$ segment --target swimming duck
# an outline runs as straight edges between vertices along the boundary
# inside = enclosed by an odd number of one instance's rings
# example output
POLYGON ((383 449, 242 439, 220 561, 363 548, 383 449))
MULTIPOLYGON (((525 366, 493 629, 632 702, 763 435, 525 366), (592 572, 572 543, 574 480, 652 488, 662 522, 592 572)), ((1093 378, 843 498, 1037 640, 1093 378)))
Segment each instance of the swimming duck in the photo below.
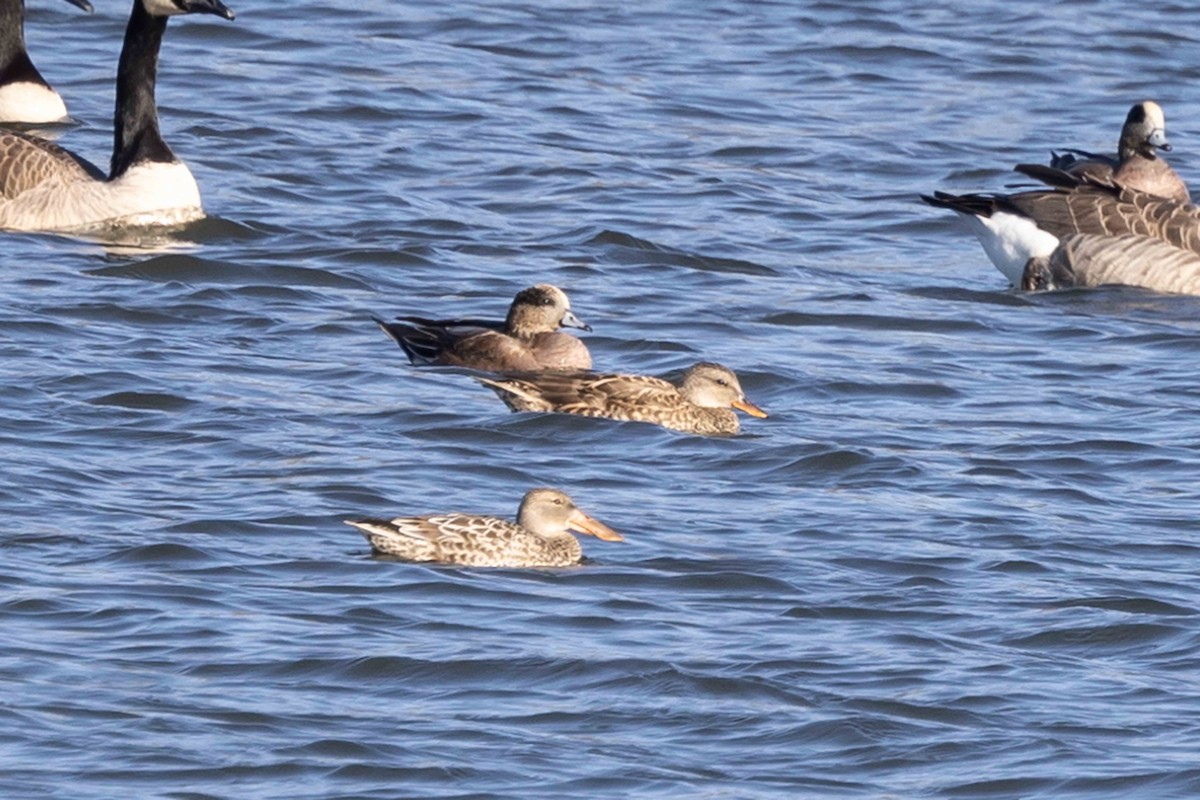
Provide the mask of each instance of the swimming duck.
POLYGON ((1017 172, 1046 183, 1049 187, 1010 194, 978 194, 956 195, 939 192, 922 198, 929 204, 954 211, 967 219, 993 262, 1015 286, 1033 290, 1120 284, 1173 293, 1200 294, 1200 208, 1167 199, 1085 175, 1079 176, 1041 165, 1018 165, 1017 172))
POLYGON ((567 373, 548 372, 530 375, 510 376, 498 379, 478 378, 481 383, 492 388, 513 411, 553 412, 651 423, 682 432, 707 435, 733 435, 741 429, 733 408, 763 419, 768 414, 747 399, 735 374, 727 367, 709 362, 700 362, 688 368, 676 384, 657 377, 630 374, 573 372, 567 373))
POLYGON ((399 317, 393 322, 374 319, 403 349, 413 364, 457 366, 488 371, 530 371, 564 369, 591 369, 592 361, 588 349, 577 337, 559 331, 564 327, 592 330, 572 312, 569 299, 564 291, 550 284, 538 284, 521 291, 513 298, 505 322, 459 319, 435 320, 418 317, 399 317))
MULTIPOLYGON (((63 99, 47 82, 31 61, 26 48, 24 33, 25 0, 0 0, 0 123, 42 124, 63 122, 69 118, 63 99)), ((89 0, 66 0, 89 14, 93 10, 89 0)))
POLYGON ((1190 201, 1190 194, 1185 183, 1166 161, 1157 155, 1156 150, 1169 152, 1172 148, 1165 135, 1165 117, 1162 109, 1157 103, 1148 100, 1135 104, 1129 111, 1121 131, 1116 155, 1098 155, 1084 151, 1071 149, 1052 154, 1050 166, 1078 176, 1086 175, 1103 181, 1111 181, 1129 188, 1185 203, 1190 201))
POLYGON ((204 217, 198 187, 188 167, 177 159, 161 137, 154 94, 159 50, 169 16, 202 12, 232 19, 235 14, 219 0, 134 0, 118 66, 113 148, 110 172, 107 176, 93 164, 42 138, 15 131, 0 131, 0 230, 83 232, 110 226, 176 225, 204 217))
POLYGON ((560 567, 578 564, 583 558, 581 544, 569 531, 589 534, 606 541, 624 541, 620 534, 580 510, 566 493, 552 488, 535 488, 524 494, 515 523, 498 517, 460 514, 456 513, 429 516, 347 520, 348 524, 360 530, 370 543, 375 554, 391 556, 410 561, 485 567, 560 567))

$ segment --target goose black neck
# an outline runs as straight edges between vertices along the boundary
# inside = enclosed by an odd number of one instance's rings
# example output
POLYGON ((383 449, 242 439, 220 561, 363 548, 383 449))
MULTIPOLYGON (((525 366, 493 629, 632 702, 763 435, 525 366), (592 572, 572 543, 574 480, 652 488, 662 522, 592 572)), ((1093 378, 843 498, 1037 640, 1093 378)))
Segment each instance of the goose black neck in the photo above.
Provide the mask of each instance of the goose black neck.
POLYGON ((45 85, 45 81, 29 58, 26 49, 23 30, 24 22, 24 3, 20 0, 0 0, 0 85, 23 82, 45 85))
POLYGON ((134 0, 119 61, 114 126, 114 145, 109 180, 117 178, 134 165, 143 162, 174 162, 175 156, 160 135, 155 96, 158 55, 167 24, 167 16, 151 16, 145 9, 141 0, 134 0))

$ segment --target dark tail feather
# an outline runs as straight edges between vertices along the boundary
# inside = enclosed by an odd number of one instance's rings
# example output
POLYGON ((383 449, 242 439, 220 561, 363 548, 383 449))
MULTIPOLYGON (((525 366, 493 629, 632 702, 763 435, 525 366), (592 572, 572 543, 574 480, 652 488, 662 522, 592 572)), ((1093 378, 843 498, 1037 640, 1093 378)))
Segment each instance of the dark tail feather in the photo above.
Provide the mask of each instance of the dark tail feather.
POLYGON ((1082 150, 1071 148, 1065 148, 1060 151, 1051 151, 1049 166, 1055 169, 1070 170, 1079 165, 1091 162, 1099 164, 1112 164, 1112 158, 1082 150))
POLYGON ((1058 188, 1073 189, 1087 182, 1085 178, 1054 167, 1036 164, 1019 164, 1014 167, 1014 171, 1038 181, 1046 185, 1058 188))
POLYGON ((955 195, 936 190, 933 195, 920 195, 922 200, 933 207, 941 208, 976 216, 990 217, 998 208, 998 199, 995 195, 981 194, 955 195))
POLYGON ((395 322, 387 321, 372 315, 372 320, 399 345, 414 365, 431 363, 440 354, 440 345, 437 339, 421 328, 401 322, 395 322))
POLYGON ((928 195, 924 194, 920 195, 920 199, 924 202, 934 207, 956 210, 954 201, 959 198, 944 192, 935 191, 933 195, 928 195))

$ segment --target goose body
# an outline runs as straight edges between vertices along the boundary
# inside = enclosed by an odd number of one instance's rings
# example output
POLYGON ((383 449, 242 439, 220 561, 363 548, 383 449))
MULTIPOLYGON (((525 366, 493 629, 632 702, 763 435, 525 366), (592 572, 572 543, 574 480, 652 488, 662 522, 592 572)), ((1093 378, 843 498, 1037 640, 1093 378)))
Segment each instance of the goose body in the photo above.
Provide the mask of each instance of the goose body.
MULTIPOLYGON (((0 0, 0 123, 47 124, 65 122, 69 117, 64 101, 45 79, 30 58, 26 49, 24 34, 24 0, 0 0)), ((86 0, 66 0, 89 14, 93 6, 86 0)))
POLYGON ((453 513, 427 516, 347 520, 348 524, 360 530, 370 543, 375 554, 395 557, 403 560, 484 567, 562 567, 577 564, 583 559, 582 547, 571 531, 589 534, 607 541, 623 541, 620 534, 580 510, 565 492, 549 488, 537 488, 526 493, 520 505, 516 522, 492 516, 453 513))
POLYGON ((135 165, 113 180, 107 180, 98 169, 55 144, 11 130, 0 135, 0 185, 4 190, 0 197, 0 227, 14 230, 85 231, 97 227, 182 224, 203 216, 199 189, 189 169, 180 162, 145 162, 135 165))
POLYGON ((613 373, 553 372, 496 379, 478 378, 480 382, 494 390, 513 411, 554 412, 627 421, 648 422, 681 432, 705 435, 732 435, 739 432, 740 425, 733 408, 760 418, 768 415, 747 399, 735 374, 728 367, 708 362, 701 362, 687 369, 677 384, 652 376, 613 373))
POLYGON ((188 167, 177 159, 160 135, 154 95, 158 54, 169 16, 188 13, 209 13, 232 19, 234 14, 218 0, 134 0, 118 67, 113 153, 110 170, 106 177, 96 166, 46 140, 13 131, 0 132, 0 228, 8 230, 82 232, 108 227, 182 224, 204 216, 198 187, 188 167))
POLYGON ((1156 153, 1160 150, 1168 153, 1172 148, 1166 137, 1165 128, 1165 116, 1161 107, 1153 101, 1144 101, 1134 105, 1128 113, 1122 128, 1116 155, 1100 155, 1078 150, 1066 150, 1061 153, 1052 153, 1050 166, 1078 176, 1086 176, 1106 182, 1110 181, 1139 191, 1186 203, 1190 201, 1190 193, 1185 183, 1168 163, 1156 153))
POLYGON ((401 346, 413 364, 457 366, 487 371, 532 371, 562 369, 591 369, 592 361, 588 349, 578 338, 559 330, 564 327, 592 330, 572 312, 567 294, 551 284, 539 284, 523 290, 516 295, 503 322, 454 319, 437 320, 420 317, 402 317, 390 322, 376 319, 377 324, 401 346))
POLYGON ((1049 187, 1011 194, 979 194, 953 195, 940 192, 922 198, 931 205, 955 211, 970 220, 987 254, 1015 286, 1027 289, 1050 289, 1120 284, 1173 293, 1200 294, 1200 208, 1099 179, 1035 165, 1019 165, 1018 172, 1045 182, 1049 187))

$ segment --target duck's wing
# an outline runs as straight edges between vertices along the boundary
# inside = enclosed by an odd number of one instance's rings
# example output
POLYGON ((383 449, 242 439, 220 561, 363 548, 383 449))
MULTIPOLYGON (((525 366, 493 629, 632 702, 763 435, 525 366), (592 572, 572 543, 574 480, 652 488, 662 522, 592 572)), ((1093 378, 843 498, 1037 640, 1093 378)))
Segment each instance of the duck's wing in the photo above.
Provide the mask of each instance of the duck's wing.
POLYGON ((503 322, 470 319, 454 320, 446 319, 442 320, 411 316, 387 321, 373 316, 374 321, 402 348, 413 364, 420 365, 439 364, 443 365, 455 363, 447 360, 461 341, 481 333, 503 331, 503 322))
POLYGON ((367 538, 375 552, 412 561, 485 565, 501 565, 514 540, 530 534, 513 522, 491 516, 459 514, 447 514, 421 517, 400 517, 388 520, 376 519, 346 520, 347 523, 359 529, 367 538))
POLYGON ((518 377, 514 376, 496 380, 480 379, 482 383, 493 388, 513 410, 542 411, 555 411, 590 416, 627 417, 633 409, 677 407, 684 401, 674 385, 657 377, 623 374, 598 374, 579 371, 575 372, 549 372, 518 377))
POLYGON ((1059 151, 1052 151, 1049 166, 1055 169, 1074 172, 1078 170, 1097 170, 1101 175, 1106 168, 1110 176, 1119 164, 1119 159, 1114 155, 1099 154, 1075 148, 1065 148, 1059 151))

